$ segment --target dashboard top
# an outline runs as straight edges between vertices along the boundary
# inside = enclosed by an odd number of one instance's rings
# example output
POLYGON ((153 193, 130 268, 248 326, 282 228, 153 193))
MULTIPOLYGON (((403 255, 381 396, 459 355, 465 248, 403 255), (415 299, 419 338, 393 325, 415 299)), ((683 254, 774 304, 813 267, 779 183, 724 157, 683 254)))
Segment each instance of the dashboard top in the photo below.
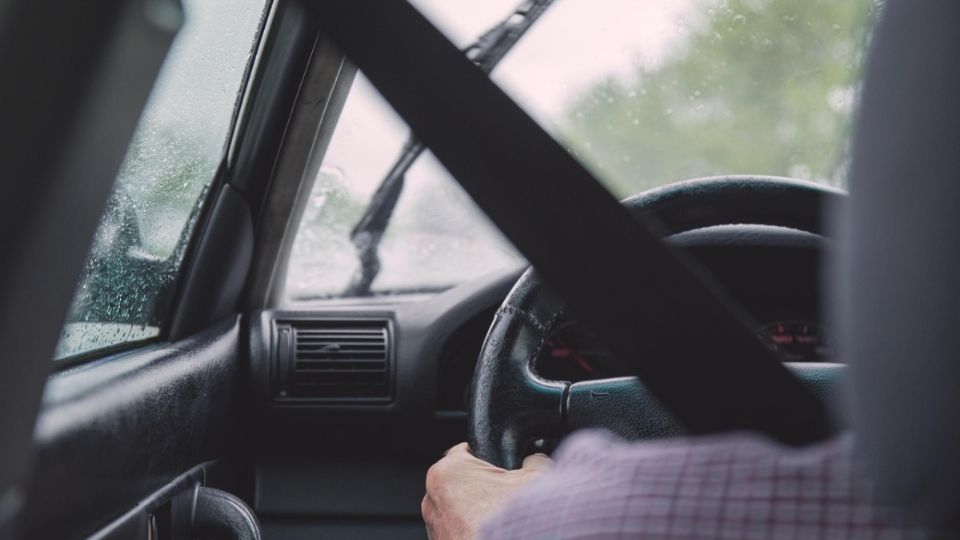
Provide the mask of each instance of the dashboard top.
MULTIPOLYGON (((251 384, 269 416, 312 415, 320 411, 336 410, 353 414, 394 414, 406 417, 462 416, 476 358, 494 313, 524 269, 513 268, 461 285, 435 295, 417 295, 329 301, 300 302, 282 309, 263 311, 250 322, 251 384), (345 398, 289 403, 277 399, 285 381, 278 380, 277 321, 354 321, 389 320, 389 399, 373 403, 345 398)), ((829 333, 821 321, 819 277, 821 254, 829 248, 829 241, 821 236, 789 228, 752 225, 727 225, 698 229, 674 235, 667 241, 694 256, 756 320, 756 330, 769 346, 781 346, 789 355, 784 360, 819 361, 829 359, 829 333)), ((605 354, 582 324, 572 317, 561 333, 544 351, 536 365, 551 377, 582 381, 602 376, 596 356, 605 354)))

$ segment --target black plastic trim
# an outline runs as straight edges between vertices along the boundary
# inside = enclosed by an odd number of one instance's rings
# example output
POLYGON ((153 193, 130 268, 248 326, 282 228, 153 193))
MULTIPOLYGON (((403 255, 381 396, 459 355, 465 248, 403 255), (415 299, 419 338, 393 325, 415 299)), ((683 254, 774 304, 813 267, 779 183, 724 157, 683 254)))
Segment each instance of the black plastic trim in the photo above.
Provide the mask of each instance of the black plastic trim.
MULTIPOLYGON (((387 404, 394 400, 396 374, 395 323, 391 317, 318 317, 294 315, 275 318, 271 322, 270 334, 271 338, 271 366, 270 370, 272 399, 276 405, 287 406, 317 405, 330 404, 365 404, 378 405, 387 404), (386 358, 388 382, 386 395, 373 397, 285 397, 275 393, 281 388, 284 378, 278 376, 279 370, 284 369, 284 365, 279 356, 283 351, 278 334, 278 324, 285 324, 295 326, 299 323, 309 323, 321 326, 326 323, 341 324, 345 323, 370 324, 382 324, 386 334, 386 358)), ((291 339, 290 348, 296 348, 295 339, 291 339)), ((296 362, 295 356, 292 352, 289 362, 296 362)))
POLYGON ((127 341, 81 353, 76 355, 54 360, 52 370, 55 373, 61 373, 83 365, 107 358, 113 357, 123 352, 137 350, 143 350, 149 346, 163 341, 159 336, 127 341))
POLYGON ((213 540, 261 540, 260 525, 253 511, 244 501, 232 494, 215 488, 201 487, 197 490, 194 511, 194 519, 191 525, 191 535, 213 540))
POLYGON ((201 464, 190 469, 148 496, 111 523, 89 537, 89 540, 103 540, 139 538, 146 538, 151 514, 175 497, 191 489, 195 489, 203 481, 205 464, 201 464))
POLYGON ((199 239, 193 263, 187 270, 179 303, 180 307, 171 321, 167 334, 170 340, 182 339, 218 320, 237 312, 239 299, 252 260, 254 227, 247 203, 230 184, 225 184, 215 202, 207 225, 199 239))
POLYGON ((355 75, 356 69, 329 40, 321 38, 317 43, 305 76, 273 174, 272 185, 258 223, 254 264, 246 290, 243 305, 245 309, 259 309, 277 306, 277 299, 283 296, 288 260, 307 202, 355 75))
POLYGON ((242 403, 238 394, 240 377, 239 320, 235 316, 187 340, 111 357, 52 376, 47 384, 42 411, 36 427, 34 465, 31 472, 24 515, 27 538, 70 538, 93 532, 193 466, 236 452, 242 403))
POLYGON ((296 2, 279 2, 269 20, 270 27, 263 30, 255 72, 246 86, 242 116, 237 122, 231 152, 236 162, 221 167, 212 188, 217 197, 202 216, 183 265, 180 286, 164 336, 171 340, 181 339, 238 309, 254 251, 254 235, 270 189, 273 169, 280 153, 290 118, 319 30, 316 20, 296 2))
POLYGON ((247 199, 254 211, 255 221, 258 221, 262 205, 269 187, 272 173, 312 50, 319 34, 319 28, 314 15, 295 2, 279 2, 273 15, 272 25, 263 41, 260 61, 250 87, 249 107, 239 127, 234 152, 236 160, 232 167, 229 182, 247 199))

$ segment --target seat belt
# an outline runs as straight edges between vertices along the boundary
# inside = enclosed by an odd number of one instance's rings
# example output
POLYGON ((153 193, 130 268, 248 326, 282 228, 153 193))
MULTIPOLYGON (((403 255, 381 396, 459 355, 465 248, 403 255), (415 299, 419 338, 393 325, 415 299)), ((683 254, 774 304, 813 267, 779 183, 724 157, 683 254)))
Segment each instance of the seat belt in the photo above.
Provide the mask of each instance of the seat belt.
POLYGON ((309 4, 318 15, 325 31, 356 64, 473 199, 531 263, 541 277, 580 315, 586 319, 614 354, 607 368, 619 375, 635 375, 691 433, 702 434, 738 430, 760 431, 788 444, 808 444, 829 436, 830 425, 824 405, 798 382, 756 337, 744 311, 696 263, 660 242, 649 229, 656 224, 637 222, 598 181, 410 4, 397 0, 313 0, 309 4))

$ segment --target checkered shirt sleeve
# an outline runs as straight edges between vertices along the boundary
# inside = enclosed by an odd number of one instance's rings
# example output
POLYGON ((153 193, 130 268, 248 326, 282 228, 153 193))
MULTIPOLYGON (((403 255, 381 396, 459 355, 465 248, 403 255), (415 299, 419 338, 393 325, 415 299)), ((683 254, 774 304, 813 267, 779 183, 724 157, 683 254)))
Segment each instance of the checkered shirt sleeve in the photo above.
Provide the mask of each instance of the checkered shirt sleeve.
POLYGON ((905 529, 895 515, 871 503, 870 488, 855 461, 851 436, 843 436, 824 443, 800 449, 787 448, 756 435, 744 433, 637 443, 624 442, 604 432, 592 431, 573 434, 556 452, 554 466, 510 500, 501 511, 483 525, 482 539, 613 539, 628 538, 685 540, 714 539, 908 539, 924 537, 918 531, 905 529))

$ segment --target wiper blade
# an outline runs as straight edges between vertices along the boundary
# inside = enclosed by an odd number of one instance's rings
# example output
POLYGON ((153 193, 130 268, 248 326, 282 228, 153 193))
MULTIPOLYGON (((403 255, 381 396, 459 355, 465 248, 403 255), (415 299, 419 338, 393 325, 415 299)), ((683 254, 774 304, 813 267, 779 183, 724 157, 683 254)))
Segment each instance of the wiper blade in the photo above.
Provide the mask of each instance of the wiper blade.
MULTIPOLYGON (((403 188, 406 173, 426 148, 412 133, 402 148, 400 154, 378 187, 360 219, 351 231, 350 238, 356 249, 360 265, 344 293, 345 296, 369 296, 372 283, 380 272, 379 246, 403 188)), ((526 32, 549 7, 554 0, 525 0, 505 19, 483 34, 473 43, 464 49, 464 53, 485 73, 490 73, 526 32)))

